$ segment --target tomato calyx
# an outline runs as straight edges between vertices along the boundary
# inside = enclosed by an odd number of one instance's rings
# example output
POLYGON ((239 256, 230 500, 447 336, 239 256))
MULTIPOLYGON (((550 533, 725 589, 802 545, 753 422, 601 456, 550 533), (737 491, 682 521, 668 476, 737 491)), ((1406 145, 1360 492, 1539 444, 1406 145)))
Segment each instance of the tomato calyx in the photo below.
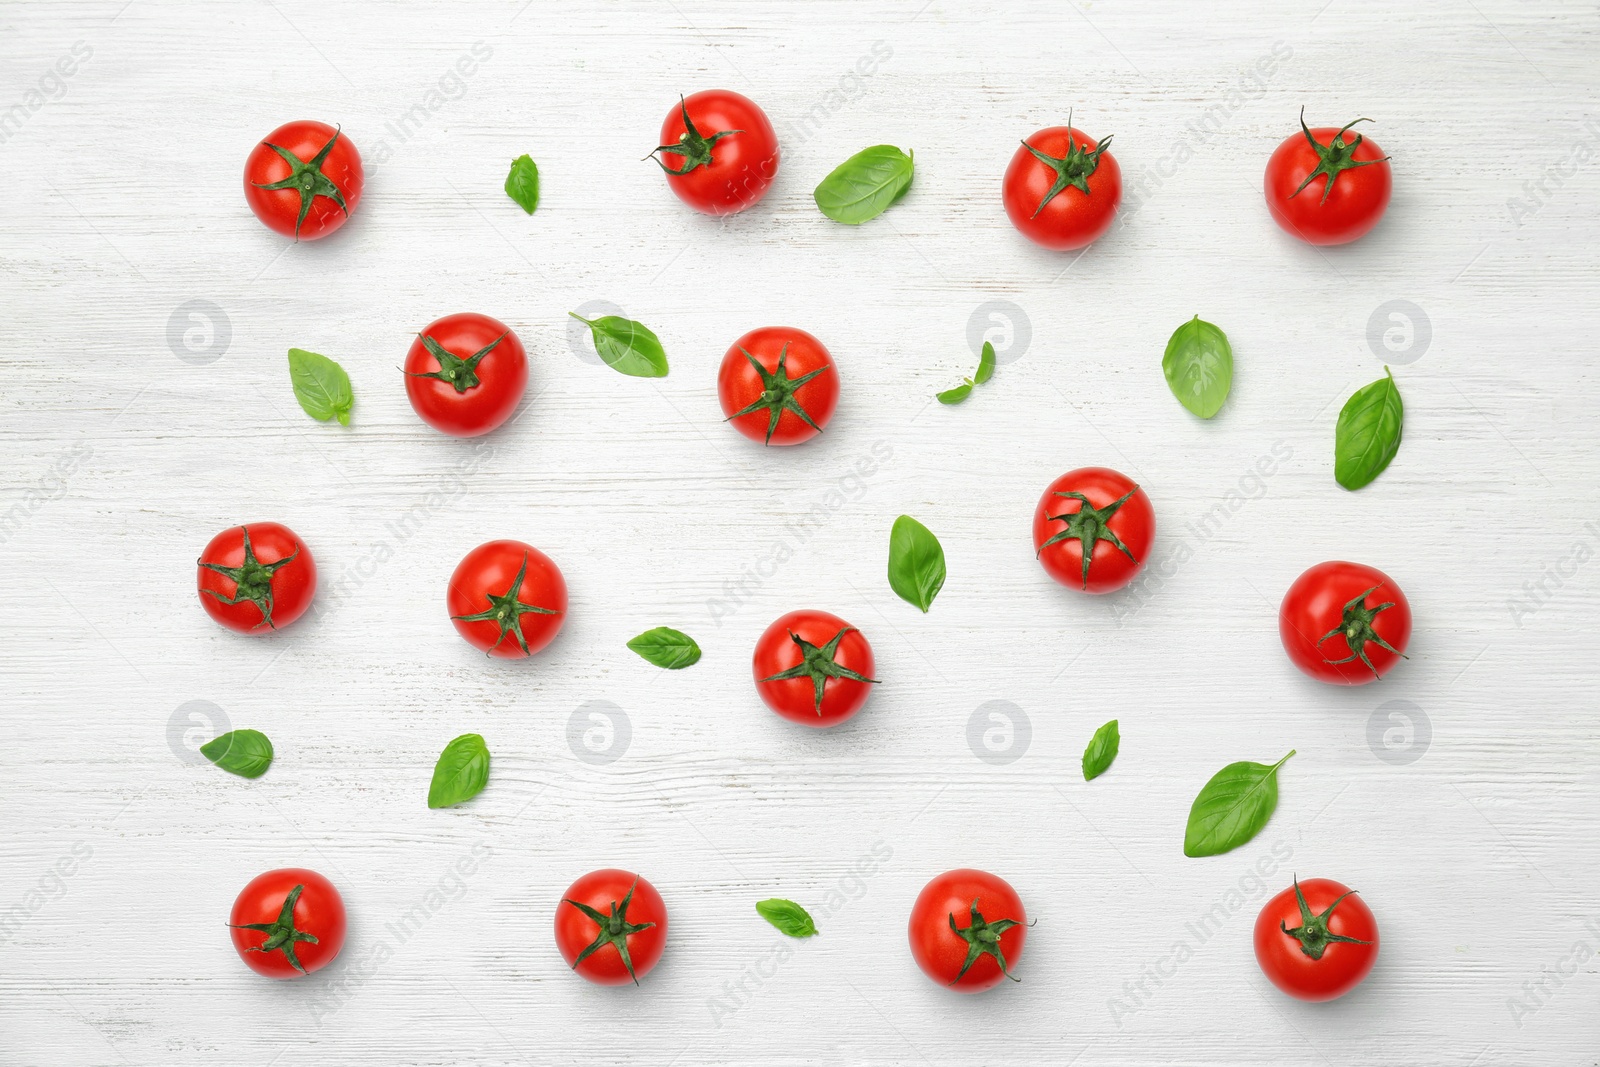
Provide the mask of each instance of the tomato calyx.
POLYGON ((1078 500, 1080 504, 1079 511, 1046 516, 1049 521, 1065 521, 1066 527, 1048 539, 1036 553, 1036 558, 1045 548, 1062 541, 1073 539, 1080 540, 1082 547, 1082 585, 1086 590, 1094 547, 1100 540, 1108 541, 1136 564, 1140 563, 1113 530, 1108 527, 1113 515, 1139 490, 1136 485, 1120 498, 1102 508, 1095 508, 1084 494, 1074 491, 1057 491, 1053 495, 1078 500))
POLYGON ((310 161, 302 161, 293 153, 284 148, 266 141, 261 143, 276 152, 291 168, 290 176, 273 183, 251 183, 262 190, 296 189, 301 197, 301 204, 295 227, 295 236, 298 241, 301 224, 305 221, 315 196, 325 196, 335 201, 348 218, 349 212, 344 196, 338 188, 320 169, 340 135, 340 128, 336 128, 336 132, 310 161))
POLYGON ((198 565, 233 580, 236 587, 231 598, 211 589, 200 590, 224 604, 231 605, 244 601, 252 602, 261 612, 264 618, 252 628, 263 626, 276 629, 271 617, 273 605, 272 579, 277 570, 293 561, 301 552, 298 544, 290 555, 270 564, 263 564, 255 556, 247 527, 240 526, 243 537, 244 559, 240 567, 229 567, 198 560, 198 565))
POLYGON ((658 146, 647 158, 656 161, 663 171, 674 176, 683 176, 702 166, 709 167, 712 163, 712 149, 717 142, 726 137, 746 132, 742 130, 727 130, 714 133, 709 137, 704 136, 697 130, 689 116, 684 98, 680 95, 680 104, 685 130, 676 144, 658 146), (682 169, 672 169, 656 153, 670 153, 683 157, 682 169))
POLYGON ((948 913, 949 929, 968 943, 967 955, 956 977, 948 984, 952 986, 957 984, 980 955, 991 955, 999 965, 1004 976, 1014 981, 1021 981, 1009 973, 1008 966, 999 944, 1001 935, 1021 923, 1011 919, 1002 919, 991 922, 985 920, 979 911, 978 899, 974 898, 970 910, 971 925, 966 928, 958 927, 954 913, 948 913))
POLYGON ((826 683, 831 679, 846 679, 877 685, 877 681, 837 664, 836 659, 838 645, 846 634, 857 631, 854 627, 845 626, 826 645, 818 647, 789 630, 790 639, 801 649, 802 663, 760 680, 767 682, 809 677, 814 687, 814 706, 817 716, 822 716, 821 707, 826 683))
POLYGON ((550 615, 561 614, 558 610, 544 608, 522 602, 516 598, 526 575, 528 563, 528 554, 524 552, 521 566, 506 592, 498 596, 492 593, 484 593, 491 607, 475 614, 451 616, 454 620, 464 622, 490 621, 500 626, 500 635, 487 652, 492 653, 509 635, 514 633, 525 657, 532 655, 522 631, 520 621, 522 615, 530 613, 550 615))
POLYGON ((459 395, 480 385, 480 380, 475 370, 484 357, 505 339, 507 334, 503 334, 471 356, 464 359, 450 352, 429 335, 420 335, 426 349, 439 363, 439 371, 422 373, 402 372, 414 377, 437 379, 451 385, 459 395))
POLYGON ((1343 636, 1347 645, 1352 651, 1348 657, 1336 660, 1324 657, 1324 662, 1334 666, 1359 660, 1378 678, 1379 673, 1367 655, 1366 646, 1372 643, 1403 658, 1408 658, 1376 633, 1372 623, 1382 612, 1396 606, 1396 602, 1390 601, 1371 608, 1365 607, 1365 600, 1380 587, 1375 585, 1349 601, 1343 608, 1341 623, 1318 640, 1316 646, 1320 650, 1322 644, 1335 636, 1343 636))
POLYGON ((1339 903, 1356 891, 1352 890, 1338 896, 1320 915, 1313 915, 1295 877, 1293 885, 1301 917, 1301 925, 1294 928, 1288 928, 1285 922, 1280 921, 1280 928, 1286 935, 1294 937, 1299 941, 1301 951, 1312 960, 1320 960, 1330 943, 1347 943, 1369 945, 1373 942, 1332 933, 1328 927, 1328 920, 1339 903))
POLYGON ((1361 134, 1356 134, 1353 141, 1346 142, 1343 135, 1357 123, 1372 120, 1367 118, 1358 118, 1347 124, 1336 133, 1327 145, 1320 144, 1312 135, 1304 120, 1304 108, 1302 107, 1300 122, 1304 137, 1319 157, 1319 164, 1290 195, 1289 200, 1296 196, 1320 174, 1326 177, 1324 192, 1318 204, 1325 203, 1338 176, 1345 171, 1388 161, 1388 156, 1375 160, 1355 161, 1352 156, 1365 139, 1361 134))
POLYGON ((752 355, 741 346, 740 351, 761 377, 763 388, 757 399, 742 409, 727 417, 726 421, 744 416, 765 408, 770 414, 765 443, 769 444, 784 411, 791 411, 820 434, 821 429, 799 403, 795 396, 798 389, 830 368, 827 364, 797 378, 789 378, 786 369, 787 342, 779 353, 776 370, 770 372, 752 355))
POLYGON ((303 974, 309 974, 296 956, 294 947, 297 942, 317 944, 319 939, 310 933, 296 929, 293 920, 294 908, 305 887, 301 884, 295 886, 287 895, 276 920, 270 923, 226 924, 231 928, 258 931, 268 935, 263 944, 245 950, 267 952, 281 950, 292 966, 303 974))
POLYGON ((1098 168, 1101 155, 1105 152, 1112 140, 1112 136, 1108 136, 1099 141, 1091 151, 1087 147, 1088 141, 1081 145, 1075 142, 1071 129, 1071 112, 1069 111, 1067 152, 1060 158, 1052 157, 1029 144, 1026 140, 1022 141, 1023 146, 1040 162, 1055 172, 1056 178, 1052 186, 1037 206, 1031 218, 1036 218, 1046 205, 1060 193, 1069 187, 1077 188, 1086 196, 1090 195, 1088 179, 1098 168))
POLYGON ((616 947, 635 985, 639 984, 627 946, 627 937, 655 926, 653 922, 635 924, 627 921, 626 912, 631 901, 638 882, 637 876, 621 902, 611 901, 609 914, 603 913, 583 903, 564 897, 563 902, 576 908, 599 926, 596 938, 573 960, 572 969, 576 970, 580 963, 609 943, 616 947))

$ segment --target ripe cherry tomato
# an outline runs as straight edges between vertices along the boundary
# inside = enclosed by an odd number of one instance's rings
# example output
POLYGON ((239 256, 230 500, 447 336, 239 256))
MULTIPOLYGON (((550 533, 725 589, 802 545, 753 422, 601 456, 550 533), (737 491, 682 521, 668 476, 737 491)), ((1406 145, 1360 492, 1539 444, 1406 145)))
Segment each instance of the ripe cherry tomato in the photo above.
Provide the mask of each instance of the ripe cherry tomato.
POLYGON ((797 610, 784 615, 768 626, 757 641, 751 663, 758 693, 770 709, 786 719, 812 727, 831 727, 854 716, 866 703, 873 683, 874 657, 865 635, 837 616, 818 610, 797 610))
POLYGON ((1270 981, 1289 996, 1308 1001, 1328 1001, 1344 995, 1357 986, 1373 968, 1380 947, 1376 918, 1363 900, 1340 882, 1320 878, 1298 883, 1274 896, 1260 911, 1254 927, 1254 948, 1257 962, 1270 981))
POLYGON ((197 587, 202 607, 218 623, 241 634, 260 635, 285 627, 303 615, 312 602, 317 584, 317 570, 310 551, 292 530, 276 522, 262 522, 227 528, 210 540, 197 561, 197 587))
POLYGON ((362 193, 364 178, 361 158, 353 143, 335 127, 316 121, 293 121, 277 128, 249 153, 244 173, 244 193, 251 210, 271 230, 297 239, 315 240, 338 230, 356 209, 362 193))
POLYGON ((1028 925, 1022 902, 1010 884, 995 875, 975 869, 956 869, 937 876, 923 888, 912 908, 907 931, 913 958, 929 979, 963 993, 976 993, 993 987, 1004 978, 1021 981, 1009 972, 1022 955, 1028 925))
POLYGON ((1346 685, 1361 685, 1375 681, 1403 658, 1412 629, 1412 614, 1406 597, 1392 580, 1375 568, 1355 563, 1331 561, 1316 565, 1300 575, 1285 594, 1279 615, 1280 637, 1289 658, 1304 674, 1322 681, 1346 685))
POLYGON ((463 557, 451 577, 447 594, 447 607, 457 631, 470 644, 496 658, 525 658, 545 648, 562 628, 568 603, 567 588, 560 571, 551 559, 534 547, 516 540, 496 540, 482 544, 463 557))
POLYGON ((725 417, 743 436, 766 444, 791 445, 813 439, 830 421, 840 395, 838 373, 831 355, 815 336, 793 327, 766 327, 753 330, 739 338, 723 357, 718 376, 718 398, 725 417))
POLYGON ((329 880, 315 871, 301 868, 285 868, 265 872, 249 882, 234 901, 229 920, 232 942, 241 959, 259 974, 278 979, 293 978, 314 972, 331 963, 341 950, 346 934, 346 914, 341 895, 329 880))
POLYGON ((506 325, 486 315, 462 312, 440 318, 425 328, 409 348, 404 367, 407 396, 417 414, 430 426, 452 436, 469 437, 485 434, 503 424, 517 408, 529 380, 526 353, 518 337, 506 325))
POLYGON ((555 941, 564 960, 583 978, 600 985, 635 984, 657 964, 664 950, 668 927, 666 907, 658 891, 639 875, 616 869, 601 869, 582 876, 568 888, 555 913, 555 941))
POLYGON ((1143 490, 1121 473, 1105 467, 1084 467, 1067 472, 1051 483, 1041 497, 1033 517, 1033 538, 1037 557, 1051 577, 1062 584, 1094 594, 1108 593, 1128 585, 1146 564, 1154 541, 1155 519, 1152 504, 1143 490))
POLYGON ((1392 180, 1389 159, 1375 143, 1358 134, 1347 140, 1345 134, 1358 122, 1371 120, 1357 119, 1342 128, 1307 129, 1301 109, 1301 132, 1282 141, 1269 159, 1264 176, 1264 192, 1271 215, 1284 231, 1312 245, 1336 245, 1353 241, 1370 231, 1384 214, 1390 199, 1392 180))
POLYGON ((779 167, 779 145, 773 126, 759 106, 741 94, 726 90, 707 90, 690 95, 668 113, 661 129, 659 146, 650 154, 665 172, 667 183, 680 200, 700 212, 720 217, 741 211, 763 199, 779 167))
POLYGON ((1098 239, 1110 228, 1122 197, 1121 168, 1107 150, 1112 137, 1097 141, 1069 125, 1042 129, 1021 143, 1004 174, 1003 205, 1014 227, 1034 243, 1053 250, 1070 250, 1084 247, 1098 239))

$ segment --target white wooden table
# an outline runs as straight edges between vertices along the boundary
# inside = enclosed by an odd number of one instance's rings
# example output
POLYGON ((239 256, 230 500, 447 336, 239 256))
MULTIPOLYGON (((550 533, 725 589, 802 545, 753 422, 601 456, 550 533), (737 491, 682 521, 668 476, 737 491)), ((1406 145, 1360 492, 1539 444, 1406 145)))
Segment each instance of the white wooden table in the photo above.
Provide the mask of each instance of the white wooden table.
POLYGON ((23 1, 0 7, 5 196, 1 202, 4 744, 0 746, 0 1064, 339 1064, 1593 1064, 1600 1046, 1600 730, 1596 716, 1596 244, 1600 165, 1596 6, 1572 0, 877 3, 446 3, 419 5, 23 1), (1304 566, 1345 556, 1378 565, 1403 585, 1417 612, 1411 659, 1377 686, 1334 690, 1298 677, 1278 646, 1276 601, 1304 566), (1165 575, 1123 596, 1093 600, 1052 585, 1034 561, 1027 524, 1038 492, 1057 473, 1096 462, 1128 471, 1156 502, 1165 575), (1353 247, 1317 251, 1278 233, 1258 193, 1264 161, 1303 106, 1314 125, 1356 118, 1394 158, 1395 199, 1379 229, 1353 247), (432 433, 410 412, 396 367, 416 329, 457 309, 499 316, 528 344, 534 384, 518 421, 477 445, 432 433), (687 212, 643 157, 677 94, 722 85, 758 99, 781 132, 783 170, 760 208, 721 223, 687 212), (1029 247, 1004 219, 998 179, 1018 139, 1068 113, 1112 145, 1130 184, 1121 226, 1077 259, 1029 247), (1361 889, 1383 927, 1383 954, 1365 986, 1330 1006, 1293 1003, 1268 986, 1250 956, 1254 913, 1291 875, 1336 877, 1361 889), (904 917, 926 878, 961 864, 993 869, 1016 885, 1035 920, 1016 986, 960 998, 925 981, 905 950, 904 917), (719 424, 713 370, 732 338, 763 323, 814 330, 840 361, 844 400, 822 440, 766 451, 719 424), (757 703, 747 657, 767 622, 799 605, 835 610, 869 633, 884 682, 862 715, 830 733, 787 725, 757 703), (533 663, 488 661, 455 636, 442 607, 445 578, 466 549, 495 536, 530 540, 559 562, 571 587, 570 621, 533 663), (305 116, 341 123, 370 164, 359 214, 336 238, 292 246, 249 215, 239 181, 249 147, 280 122, 305 116), (270 517, 300 532, 323 570, 318 612, 277 637, 250 641, 220 630, 195 603, 194 557, 222 526, 270 517), (556 898, 577 874, 605 864, 643 871, 672 909, 668 954, 641 988, 594 988, 567 973, 549 932, 556 898), (345 893, 352 929, 340 963, 309 980, 273 984, 238 963, 222 925, 234 895, 256 872, 293 863, 323 870, 345 893), (1221 765, 1293 749, 1275 818, 1251 845, 1210 860, 1180 853, 1189 801, 1221 765), (1343 398, 1383 369, 1393 361, 1408 411, 1404 446, 1389 472, 1355 495, 1332 482, 1332 425, 1343 398), (843 157, 884 141, 916 151, 916 185, 887 215, 856 230, 821 218, 809 191, 843 157), (1158 365, 1169 331, 1196 312, 1228 331, 1239 367, 1230 404, 1202 425, 1170 397, 1158 365), (657 330, 673 363, 662 381, 622 378, 582 354, 566 311, 605 300, 657 330), (884 578, 888 527, 904 511, 942 537, 951 577, 928 616, 893 597, 884 578), (352 372, 358 401, 350 430, 311 422, 294 405, 283 353, 293 345, 331 354, 352 372), (494 751, 490 788, 454 811, 424 807, 432 761, 447 739, 474 730, 494 751), (269 733, 278 762, 254 783, 201 764, 189 746, 228 724, 269 733), (999 307, 1012 332, 995 380, 959 409, 930 403, 975 363, 967 338, 999 307), (622 644, 658 623, 694 633, 706 656, 690 671, 658 672, 622 644), (811 906, 822 936, 788 943, 751 909, 776 894, 811 906), (1113 771, 1085 785, 1077 760, 1095 726, 1116 715, 1125 741, 1113 771), (525 151, 540 163, 544 200, 527 218, 499 191, 509 160, 525 151))

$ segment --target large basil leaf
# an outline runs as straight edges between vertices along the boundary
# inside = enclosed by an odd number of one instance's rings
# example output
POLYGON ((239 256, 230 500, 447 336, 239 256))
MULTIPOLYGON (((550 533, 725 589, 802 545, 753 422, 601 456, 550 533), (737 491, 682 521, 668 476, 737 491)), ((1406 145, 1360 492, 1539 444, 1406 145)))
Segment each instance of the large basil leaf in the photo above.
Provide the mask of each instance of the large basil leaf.
POLYGON ((1233 369, 1231 346, 1221 328, 1195 317, 1175 330, 1168 342, 1163 359, 1163 371, 1170 389, 1183 406, 1199 417, 1209 419, 1220 410, 1230 391, 1233 369))
POLYGON ((453 739, 445 748, 436 762, 428 796, 428 807, 436 809, 457 805, 474 797, 485 788, 489 776, 490 754, 483 738, 477 734, 466 734, 453 739))
POLYGON ((1386 366, 1386 376, 1360 389, 1346 402, 1338 417, 1335 446, 1335 476, 1338 483, 1349 491, 1362 488, 1383 472, 1397 453, 1402 438, 1403 404, 1391 371, 1386 366))
POLYGON ((1190 857, 1214 855, 1229 851, 1249 841, 1264 827, 1275 809, 1278 798, 1277 771, 1296 752, 1292 751, 1272 766, 1246 761, 1229 764, 1213 776, 1200 791, 1192 805, 1185 832, 1184 853, 1190 857))
POLYGON ((1108 769, 1118 754, 1120 742, 1119 721, 1114 719, 1106 723, 1096 731, 1082 756, 1082 770, 1084 778, 1087 782, 1097 777, 1108 769))
POLYGON ((902 514, 892 526, 888 567, 888 580, 894 592, 926 613, 942 587, 946 577, 945 558, 941 544, 932 532, 914 518, 902 514))
POLYGON ((200 747, 200 753, 221 769, 245 778, 254 779, 264 774, 273 761, 274 751, 270 740, 261 732, 251 729, 240 729, 223 734, 200 747))
POLYGON ((528 154, 524 154, 513 161, 504 186, 506 194, 529 215, 534 214, 539 198, 539 176, 537 166, 528 154))
POLYGON ((822 213, 837 222, 858 225, 878 216, 905 194, 912 182, 914 168, 912 156, 891 145, 878 145, 861 150, 834 169, 815 189, 814 198, 822 213))
POLYGON ((702 654, 698 645, 690 636, 672 628, 661 626, 643 632, 627 642, 627 647, 652 664, 667 669, 680 669, 698 662, 702 654))
POLYGON ((289 348, 288 355, 292 386, 297 400, 304 411, 314 419, 321 421, 337 418, 341 425, 349 425, 354 398, 349 377, 338 363, 326 356, 296 348, 289 348))
POLYGON ((810 915, 801 905, 788 900, 775 898, 757 902, 756 909, 761 916, 783 933, 791 937, 800 938, 814 936, 818 932, 810 915))
POLYGON ((626 375, 641 377, 665 377, 668 373, 668 362, 661 344, 656 335, 641 323, 617 316, 604 316, 595 320, 586 319, 570 311, 571 316, 589 326, 596 351, 607 365, 626 375))

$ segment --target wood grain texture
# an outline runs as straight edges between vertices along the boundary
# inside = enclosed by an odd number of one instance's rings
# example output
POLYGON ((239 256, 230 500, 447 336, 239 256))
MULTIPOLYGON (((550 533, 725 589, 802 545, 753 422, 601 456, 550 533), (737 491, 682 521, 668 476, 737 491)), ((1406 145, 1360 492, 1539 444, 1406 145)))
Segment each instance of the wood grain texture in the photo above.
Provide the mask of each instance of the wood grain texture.
POLYGON ((1599 1045, 1600 730, 1596 719, 1600 442, 1593 351, 1600 174, 1596 5, 1573 0, 865 3, 668 0, 400 5, 21 1, 0 7, 0 142, 11 192, 0 202, 3 744, 0 748, 0 1063, 9 1065, 840 1064, 1594 1064, 1599 1045), (1377 564, 1403 584, 1417 613, 1411 659, 1377 687, 1335 691, 1296 676, 1275 635, 1277 597, 1311 562, 1347 556, 1377 564), (1351 248, 1314 250, 1279 234, 1260 201, 1261 167, 1303 104, 1314 124, 1371 116, 1370 134, 1395 157, 1395 200, 1379 229, 1351 248), (1128 594, 1091 600, 1052 586, 1033 561, 1027 526, 1038 491, 1061 471, 1093 462, 1124 469, 1150 492, 1161 523, 1152 578, 1128 594), (759 100, 783 138, 783 170, 760 208, 720 222, 686 212, 643 157, 676 94, 724 84, 759 100), (410 412, 396 369, 416 329, 467 308, 503 318, 529 348, 533 386, 517 420, 479 446, 431 433, 410 412), (1383 928, 1383 953, 1368 983, 1332 1006, 1288 1002, 1259 976, 1248 947, 1254 912, 1293 873, 1336 877, 1361 889, 1383 928), (1068 113, 1112 145, 1130 187, 1120 225, 1080 257, 1032 249, 1006 223, 997 180, 1018 139, 1068 113), (960 864, 988 867, 1015 884, 1035 920, 1019 985, 964 999, 925 982, 905 950, 904 915, 927 877, 960 864), (835 423, 811 446, 765 451, 719 425, 713 368, 733 337, 769 322, 812 329, 833 349, 845 384, 835 423), (836 611, 870 634, 884 682, 857 720, 826 734, 791 727, 759 706, 747 677, 749 648, 767 621, 799 605, 836 611), (335 238, 293 246, 257 224, 239 195, 241 161, 264 132, 299 116, 340 122, 370 163, 361 211, 335 238), (535 542, 564 568, 572 603, 563 636, 533 663, 486 661, 445 620, 444 579, 467 548, 501 535, 535 542), (226 524, 283 520, 311 544, 324 576, 317 611, 280 636, 248 641, 219 630, 193 603, 195 553, 226 524), (640 989, 593 988, 567 974, 551 942, 551 909, 573 877, 603 864, 645 871, 672 908, 667 957, 640 989), (340 963, 310 980, 274 985, 238 965, 222 925, 234 894, 261 869, 318 867, 345 891, 352 935, 340 963), (1422 309, 1432 336, 1397 372, 1408 419, 1398 459, 1358 495, 1332 482, 1332 427, 1344 397, 1383 372, 1368 325, 1394 299, 1422 309), (1196 790, 1221 765, 1293 749, 1276 815, 1256 842, 1219 858, 1182 857, 1183 820, 1196 790), (915 150, 916 184, 885 216, 856 229, 825 221, 809 192, 840 159, 878 142, 915 150), (1159 359, 1172 328, 1197 313, 1228 331, 1238 372, 1224 411, 1200 424, 1168 394, 1159 359), (673 362, 665 380, 625 379, 581 356, 567 311, 606 300, 654 328, 673 362), (192 700, 273 738, 278 762, 255 783, 183 761, 192 700), (926 617, 892 596, 883 575, 890 523, 912 513, 942 538, 950 579, 926 617), (972 368, 968 322, 987 301, 1009 301, 1032 339, 958 409, 931 400, 972 368), (305 419, 287 387, 286 348, 327 352, 349 369, 358 398, 350 430, 305 419), (448 738, 482 732, 495 754, 489 789, 459 810, 424 807, 432 761, 448 738), (1008 764, 978 758, 968 725, 997 699, 1028 718, 1026 751, 1008 764), (706 656, 689 671, 661 672, 626 650, 629 636, 663 623, 694 634, 706 656), (209 364, 168 338, 175 311, 208 300, 231 337, 209 364), (786 943, 752 909, 774 894, 811 906, 822 936, 786 943), (622 709, 630 739, 610 764, 583 745, 593 700, 622 709), (1084 784, 1077 761, 1094 728, 1115 714, 1124 740, 1114 768, 1084 784), (527 218, 500 191, 509 160, 527 151, 541 167, 541 205, 527 218))

